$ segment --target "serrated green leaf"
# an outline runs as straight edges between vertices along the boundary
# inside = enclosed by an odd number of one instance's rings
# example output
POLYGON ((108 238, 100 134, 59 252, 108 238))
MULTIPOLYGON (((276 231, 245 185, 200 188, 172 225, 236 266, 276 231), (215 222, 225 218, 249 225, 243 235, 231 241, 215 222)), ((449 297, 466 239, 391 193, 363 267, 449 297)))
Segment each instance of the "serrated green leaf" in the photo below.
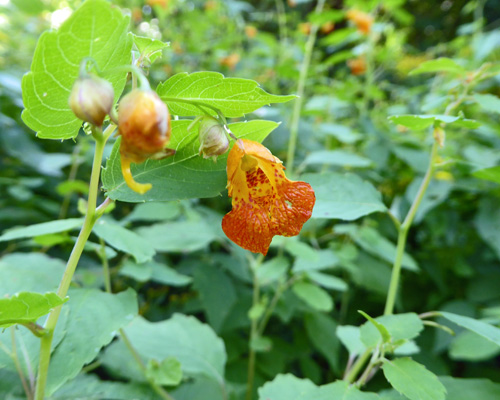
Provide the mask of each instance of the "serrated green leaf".
POLYGON ((131 321, 137 313, 137 298, 135 292, 131 289, 115 295, 92 289, 72 289, 69 293, 69 301, 70 313, 65 335, 63 339, 53 352, 51 359, 47 384, 47 394, 52 394, 68 380, 74 378, 80 371, 83 366, 93 360, 97 355, 101 348, 112 341, 118 329, 123 327, 131 321))
MULTIPOLYGON (((416 313, 405 313, 404 314, 386 315, 375 318, 375 321, 383 326, 387 331, 393 343, 399 341, 415 339, 423 329, 423 323, 416 313)), ((361 339, 367 347, 375 346, 381 338, 374 326, 368 322, 361 326, 361 339)))
POLYGON ((51 309, 64 303, 66 300, 61 298, 55 293, 50 292, 44 294, 29 292, 21 292, 9 298, 0 298, 0 329, 8 327, 15 324, 20 324, 34 322, 40 317, 49 313, 51 309))
POLYGON ((132 34, 134 44, 136 45, 141 57, 147 58, 152 64, 155 60, 162 55, 162 50, 170 45, 168 42, 166 43, 159 40, 147 37, 137 36, 139 35, 132 34))
MULTIPOLYGON (((176 74, 157 87, 157 93, 167 104, 172 114, 182 116, 191 116, 204 115, 205 111, 184 101, 195 101, 218 109, 227 117, 234 118, 243 116, 271 103, 284 103, 297 97, 293 95, 285 96, 273 95, 265 92, 258 83, 252 80, 237 78, 225 78, 222 74, 215 72, 197 72, 192 74, 184 73, 176 74)), ((205 107, 206 112, 216 115, 211 109, 205 107)))
POLYGON ((487 360, 497 356, 500 352, 500 346, 471 331, 465 330, 456 336, 451 343, 449 350, 450 358, 454 360, 461 360, 475 362, 487 360))
POLYGON ((490 94, 474 94, 473 97, 474 99, 484 111, 496 113, 500 113, 500 98, 494 95, 490 94))
POLYGON ((34 237, 44 235, 68 231, 80 228, 83 224, 83 218, 71 218, 69 219, 52 221, 18 228, 14 228, 7 231, 0 237, 0 242, 34 237))
POLYGON ((182 380, 182 371, 180 362, 174 357, 168 357, 160 362, 154 359, 150 359, 147 365, 146 371, 146 375, 154 382, 159 385, 175 386, 179 384, 182 380))
POLYGON ((376 212, 382 212, 386 211, 386 207, 382 202, 380 193, 368 182, 363 180, 358 176, 353 174, 324 173, 322 174, 305 174, 300 178, 309 183, 315 191, 316 201, 312 217, 319 218, 349 220, 354 220, 366 215, 376 212))
POLYGON ((471 331, 500 346, 500 328, 498 328, 485 322, 468 317, 447 312, 441 312, 440 314, 445 318, 450 321, 471 331))
POLYGON ((31 71, 24 76, 22 82, 23 101, 25 108, 22 114, 23 121, 32 129, 37 132, 38 137, 52 139, 67 139, 76 137, 82 124, 81 120, 77 119, 69 107, 68 100, 72 86, 79 74, 80 63, 84 57, 92 57, 103 72, 103 76, 112 84, 115 92, 115 101, 119 98, 126 82, 127 72, 112 72, 116 67, 130 63, 132 40, 128 33, 129 18, 124 16, 120 9, 111 7, 109 2, 102 0, 87 0, 72 16, 65 21, 58 31, 51 31, 43 33, 38 42, 31 67, 31 71))
POLYGON ((385 362, 382 367, 385 376, 390 383, 396 390, 404 395, 411 400, 445 400, 446 396, 446 390, 436 376, 422 365, 409 358, 399 358, 395 360, 385 362))
POLYGON ((148 261, 150 261, 155 254, 155 250, 150 243, 150 242, 134 232, 127 229, 108 219, 101 218, 95 225, 93 229, 94 233, 112 247, 124 252, 133 256, 137 263, 142 263, 148 261))
MULTIPOLYGON (((387 328, 381 323, 370 316, 366 313, 360 310, 357 311, 364 316, 369 322, 369 324, 365 324, 362 326, 373 326, 379 333, 382 339, 383 343, 387 343, 391 341, 391 336, 387 328)), ((361 329, 361 338, 363 342, 368 348, 377 344, 378 340, 373 344, 368 341, 364 340, 363 327, 361 329)))
MULTIPOLYGON (((225 188, 227 181, 226 170, 227 154, 219 157, 216 163, 209 159, 205 159, 199 155, 199 143, 197 126, 187 133, 187 128, 192 121, 181 120, 172 122, 172 138, 168 147, 177 150, 175 155, 162 160, 148 160, 143 163, 132 165, 132 173, 135 179, 140 182, 148 182, 153 184, 153 188, 144 195, 133 192, 124 182, 120 167, 119 140, 114 146, 102 175, 103 187, 111 199, 128 202, 161 201, 175 200, 191 198, 202 198, 218 196, 225 188)), ((273 121, 253 121, 230 124, 229 128, 238 137, 261 142, 279 125, 273 121)))
POLYGON ((316 285, 306 282, 302 281, 298 281, 293 284, 292 289, 295 294, 302 300, 312 308, 316 310, 321 311, 328 312, 332 310, 333 306, 333 301, 331 297, 327 292, 316 285))
POLYGON ((471 174, 477 178, 494 182, 500 184, 500 166, 495 166, 474 171, 474 172, 471 174))
POLYGON ((433 73, 448 72, 454 74, 464 74, 468 71, 466 69, 458 64, 454 60, 444 57, 442 57, 435 60, 431 60, 422 62, 419 66, 410 72, 409 75, 415 75, 425 73, 433 73))

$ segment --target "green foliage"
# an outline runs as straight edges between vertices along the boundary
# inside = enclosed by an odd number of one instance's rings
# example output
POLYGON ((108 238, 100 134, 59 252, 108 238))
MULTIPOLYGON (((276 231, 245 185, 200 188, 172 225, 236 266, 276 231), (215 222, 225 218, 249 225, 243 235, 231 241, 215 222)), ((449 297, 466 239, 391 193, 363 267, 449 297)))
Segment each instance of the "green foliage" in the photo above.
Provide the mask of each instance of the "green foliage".
POLYGON ((42 35, 38 43, 31 67, 31 72, 23 76, 23 101, 26 108, 23 112, 23 121, 36 132, 40 138, 57 139, 67 139, 76 137, 82 122, 75 117, 68 104, 69 93, 79 73, 80 62, 86 57, 92 57, 113 86, 115 93, 115 101, 119 98, 126 82, 126 73, 112 70, 129 63, 132 38, 127 34, 129 20, 116 8, 110 8, 105 0, 89 0, 63 24, 57 32, 47 32, 42 35))

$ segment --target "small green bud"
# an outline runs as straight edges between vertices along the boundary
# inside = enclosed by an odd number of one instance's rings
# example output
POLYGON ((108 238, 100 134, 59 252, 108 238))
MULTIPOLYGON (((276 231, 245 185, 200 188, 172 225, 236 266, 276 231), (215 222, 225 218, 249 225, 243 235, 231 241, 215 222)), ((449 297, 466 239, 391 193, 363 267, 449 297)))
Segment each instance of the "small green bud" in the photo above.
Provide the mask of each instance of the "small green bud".
POLYGON ((216 119, 212 117, 206 116, 201 120, 199 127, 199 138, 200 144, 199 153, 203 155, 204 158, 212 158, 216 161, 217 156, 224 154, 229 149, 229 139, 222 124, 216 119))
POLYGON ((112 85, 106 80, 95 76, 87 75, 88 76, 78 78, 74 84, 69 99, 69 105, 76 116, 80 119, 96 126, 102 126, 104 120, 106 116, 110 112, 113 105, 114 95, 114 91, 112 85))

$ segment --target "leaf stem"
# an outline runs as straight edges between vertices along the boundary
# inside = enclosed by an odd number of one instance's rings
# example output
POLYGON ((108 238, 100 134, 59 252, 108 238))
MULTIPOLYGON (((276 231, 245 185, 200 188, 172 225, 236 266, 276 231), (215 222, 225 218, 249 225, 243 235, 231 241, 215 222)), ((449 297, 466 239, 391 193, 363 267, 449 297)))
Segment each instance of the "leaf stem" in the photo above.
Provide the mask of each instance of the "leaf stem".
MULTIPOLYGON (((317 33, 320 26, 316 23, 312 25, 306 44, 304 56, 300 71, 297 92, 298 97, 295 101, 292 115, 287 156, 287 164, 288 172, 291 176, 293 174, 294 160, 298 136, 298 129, 304 94, 305 85, 311 60, 317 33)), ((325 0, 318 0, 315 10, 317 14, 321 13, 325 4, 325 0)))
MULTIPOLYGON (((95 223, 98 218, 96 215, 96 206, 100 174, 103 155, 106 138, 109 137, 108 130, 113 130, 115 125, 110 125, 103 134, 99 131, 93 132, 95 143, 94 157, 91 175, 88 199, 87 204, 87 211, 84 222, 67 263, 64 273, 57 292, 59 297, 65 298, 71 283, 73 276, 81 255, 95 223)), ((35 400, 43 400, 44 398, 49 366, 51 355, 51 349, 54 332, 58 321, 62 306, 58 306, 52 310, 47 319, 44 327, 46 332, 41 339, 39 364, 35 396, 35 400)))
POLYGON ((366 362, 370 357, 372 352, 371 348, 367 349, 366 349, 364 353, 358 357, 358 358, 355 362, 350 370, 348 371, 343 380, 349 383, 353 383, 356 378, 356 377, 366 362))
POLYGON ((416 213, 425 194, 434 172, 438 147, 439 145, 437 141, 434 141, 432 146, 429 164, 426 173, 411 207, 399 229, 396 254, 392 270, 391 279, 385 307, 384 311, 384 315, 390 315, 393 313, 400 277, 403 257, 408 233, 416 213))

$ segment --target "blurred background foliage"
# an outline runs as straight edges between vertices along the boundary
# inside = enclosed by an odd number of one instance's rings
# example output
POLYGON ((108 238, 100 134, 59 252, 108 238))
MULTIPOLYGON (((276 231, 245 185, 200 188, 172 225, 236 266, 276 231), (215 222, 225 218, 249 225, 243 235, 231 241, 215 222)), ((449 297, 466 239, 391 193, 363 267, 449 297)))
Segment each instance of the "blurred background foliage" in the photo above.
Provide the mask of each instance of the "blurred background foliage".
MULTIPOLYGON (((427 167, 431 139, 427 130, 409 130, 386 119, 394 114, 443 114, 446 106, 459 96, 465 79, 448 73, 407 75, 426 60, 449 56, 471 73, 500 60, 500 9, 498 0, 447 0, 443 1, 365 0, 328 1, 321 15, 314 15, 315 2, 304 0, 221 1, 217 0, 119 0, 112 2, 129 14, 133 33, 171 43, 160 59, 143 64, 153 86, 178 72, 219 71, 225 75, 257 80, 271 94, 295 93, 309 33, 316 22, 319 29, 305 85, 295 165, 296 174, 311 172, 353 172, 375 185, 394 216, 405 216, 427 167), (350 7, 370 12, 376 19, 369 35, 359 31, 344 16, 350 7)), ((291 372, 319 384, 341 378, 348 356, 334 332, 337 325, 360 325, 364 320, 355 310, 362 309, 372 316, 381 315, 387 290, 396 232, 387 213, 375 213, 351 224, 316 218, 307 223, 299 239, 274 240, 260 283, 265 303, 282 290, 257 354, 257 387, 280 373, 291 372), (301 299, 300 290, 288 290, 298 280, 322 287, 333 305, 301 299), (311 252, 322 255, 310 262, 311 252)), ((246 377, 252 287, 246 252, 231 244, 220 231, 221 216, 230 209, 230 200, 225 196, 152 205, 118 203, 107 220, 147 239, 156 253, 154 260, 143 264, 122 246, 110 243, 105 233, 90 237, 96 245, 84 254, 77 272, 76 285, 100 288, 103 284, 98 242, 106 240, 114 292, 133 287, 139 294, 140 314, 152 322, 168 319, 176 312, 192 315, 209 324, 224 341, 227 352, 226 377, 236 398, 241 398, 246 377)), ((440 151, 441 163, 414 223, 406 250, 418 272, 405 270, 396 310, 421 312, 440 309, 500 323, 500 185, 474 176, 476 170, 500 165, 500 108, 473 94, 500 96, 500 75, 493 75, 475 85, 458 110, 481 124, 476 130, 449 126, 444 147, 440 151)), ((28 70, 38 37, 44 30, 58 27, 82 1, 38 0, 0 0, 0 229, 70 217, 79 217, 90 174, 92 143, 82 132, 76 142, 39 140, 22 123, 21 77, 28 70)), ((486 377, 500 383, 499 349, 483 340, 426 329, 417 342, 421 351, 413 357, 438 374, 459 377, 486 377), (479 351, 469 352, 468 341, 477 339, 479 351)), ((37 251, 65 261, 74 241, 74 231, 0 244, 2 253, 37 251)), ((289 103, 259 110, 247 119, 262 118, 283 122, 265 143, 285 164, 293 105, 289 103)), ((126 379, 115 368, 118 355, 112 349, 104 353, 95 372, 103 379, 126 379)), ((388 386, 380 374, 367 387, 374 391, 388 386)))

